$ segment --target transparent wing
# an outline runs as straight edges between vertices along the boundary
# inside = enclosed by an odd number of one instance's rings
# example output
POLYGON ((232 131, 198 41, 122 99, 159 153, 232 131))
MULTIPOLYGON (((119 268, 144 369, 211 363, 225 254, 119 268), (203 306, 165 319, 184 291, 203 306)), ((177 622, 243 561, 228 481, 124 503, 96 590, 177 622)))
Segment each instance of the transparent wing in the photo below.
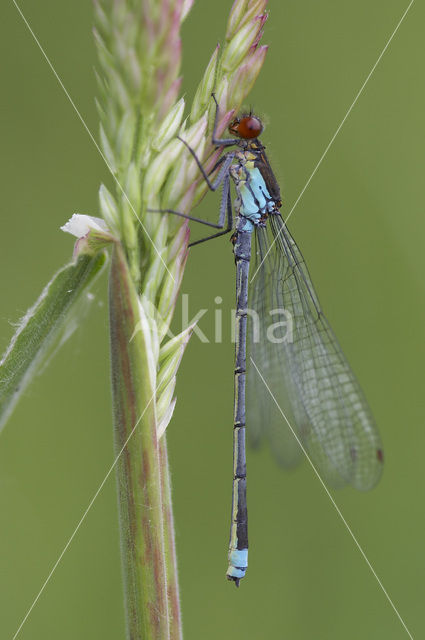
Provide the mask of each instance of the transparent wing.
MULTIPOLYGON (((382 471, 382 447, 378 432, 363 393, 321 309, 302 255, 279 214, 269 216, 268 228, 257 227, 252 259, 252 275, 260 268, 250 287, 249 298, 250 315, 249 353, 323 479, 334 486, 349 484, 360 490, 370 489, 378 481, 382 471), (269 252, 271 238, 277 238, 269 252)), ((247 430, 254 444, 267 437, 278 460, 285 466, 295 465, 303 454, 280 412, 273 407, 274 403, 267 389, 253 366, 248 366, 247 387, 247 430)))
MULTIPOLYGON (((246 401, 247 421, 247 434, 251 446, 257 447, 263 438, 269 441, 272 452, 280 465, 289 468, 296 466, 303 456, 302 450, 254 367, 250 363, 251 358, 269 385, 278 404, 284 410, 289 422, 299 437, 308 424, 308 419, 296 389, 292 378, 289 374, 289 367, 282 366, 281 358, 270 334, 275 320, 268 312, 278 309, 280 305, 276 304, 276 275, 285 265, 276 263, 277 254, 275 251, 263 264, 249 288, 248 308, 247 385, 246 401)), ((251 275, 255 272, 269 246, 266 229, 260 228, 255 232, 251 275)), ((282 325, 281 334, 286 330, 282 325)))

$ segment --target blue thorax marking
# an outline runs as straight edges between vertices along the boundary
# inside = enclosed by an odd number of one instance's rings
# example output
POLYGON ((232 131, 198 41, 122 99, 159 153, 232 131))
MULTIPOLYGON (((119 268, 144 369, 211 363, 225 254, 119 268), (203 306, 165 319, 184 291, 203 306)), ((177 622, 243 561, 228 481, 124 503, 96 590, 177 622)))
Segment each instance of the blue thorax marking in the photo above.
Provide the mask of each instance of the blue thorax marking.
POLYGON ((266 212, 273 210, 275 205, 273 199, 270 195, 263 177, 258 168, 252 166, 248 168, 247 163, 240 168, 247 178, 243 179, 235 179, 236 186, 240 199, 240 206, 239 215, 244 218, 239 228, 243 231, 252 232, 255 226, 266 212))

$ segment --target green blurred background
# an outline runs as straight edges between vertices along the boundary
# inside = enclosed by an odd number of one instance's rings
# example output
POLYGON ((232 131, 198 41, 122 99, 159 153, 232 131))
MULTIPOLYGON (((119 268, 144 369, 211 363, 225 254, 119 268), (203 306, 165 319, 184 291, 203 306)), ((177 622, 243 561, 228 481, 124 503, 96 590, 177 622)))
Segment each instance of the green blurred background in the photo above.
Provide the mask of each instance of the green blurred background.
MULTIPOLYGON (((415 3, 292 216, 290 227, 308 260, 323 306, 368 396, 385 442, 386 464, 381 484, 367 495, 348 489, 333 495, 414 637, 424 635, 424 405, 424 205, 423 182, 425 93, 424 74, 423 5, 415 3)), ((223 239, 191 251, 183 284, 191 313, 209 309, 199 326, 212 339, 215 296, 221 296, 225 327, 223 344, 202 344, 195 336, 190 343, 179 373, 176 414, 168 430, 173 485, 185 639, 275 638, 297 640, 400 639, 408 636, 308 464, 287 475, 275 467, 267 450, 249 454, 250 568, 239 591, 225 581, 231 486, 232 358, 228 320, 234 297, 233 259, 229 243, 223 239)), ((0 438, 0 637, 11 638, 109 467, 113 456, 110 404, 106 277, 99 282, 93 310, 82 326, 25 394, 0 438)), ((52 273, 70 258, 73 241, 58 230, 74 211, 96 214, 98 183, 109 180, 106 168, 10 0, 2 3, 0 27, 2 110, 0 126, 2 203, 0 348, 6 347, 16 321, 33 302, 52 273)), ((271 0, 264 42, 271 44, 266 64, 249 101, 268 123, 264 140, 284 194, 286 213, 296 199, 408 4, 400 0, 343 2, 271 0)), ((105 640, 124 639, 115 485, 111 476, 19 635, 22 640, 93 638, 105 640)), ((36 3, 25 0, 20 5, 92 132, 97 132, 91 4, 88 0, 46 0, 36 3)), ((184 28, 184 90, 190 100, 216 42, 223 37, 230 0, 198 1, 184 28)), ((209 196, 197 212, 212 220, 217 212, 217 198, 209 196)))

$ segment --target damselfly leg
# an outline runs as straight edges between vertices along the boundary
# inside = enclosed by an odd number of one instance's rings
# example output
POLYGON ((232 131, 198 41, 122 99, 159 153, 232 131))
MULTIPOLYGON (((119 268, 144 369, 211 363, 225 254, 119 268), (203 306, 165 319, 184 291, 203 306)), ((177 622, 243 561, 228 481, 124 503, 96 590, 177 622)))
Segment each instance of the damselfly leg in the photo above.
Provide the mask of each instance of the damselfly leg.
MULTIPOLYGON (((217 229, 222 229, 218 233, 212 234, 190 243, 190 247, 227 234, 233 229, 233 214, 230 191, 230 168, 234 160, 236 153, 235 151, 228 152, 222 155, 211 170, 210 175, 218 169, 220 169, 215 179, 211 181, 201 162, 196 153, 185 140, 178 136, 178 139, 183 143, 194 158, 204 180, 210 191, 215 192, 221 185, 223 188, 222 197, 221 197, 218 223, 214 223, 173 209, 147 209, 151 213, 165 213, 175 215, 217 229)), ((235 138, 223 139, 219 139, 216 137, 218 122, 219 110, 218 103, 213 93, 212 96, 216 105, 215 117, 212 140, 215 145, 222 147, 227 147, 236 143, 235 138)))

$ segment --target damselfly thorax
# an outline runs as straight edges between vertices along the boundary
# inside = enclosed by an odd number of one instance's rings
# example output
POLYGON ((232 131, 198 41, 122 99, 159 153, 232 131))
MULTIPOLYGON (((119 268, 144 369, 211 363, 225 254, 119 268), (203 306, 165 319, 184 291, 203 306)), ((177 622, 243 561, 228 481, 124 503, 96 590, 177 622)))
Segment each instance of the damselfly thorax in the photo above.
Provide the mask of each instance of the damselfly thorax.
POLYGON ((252 231, 255 226, 265 224, 269 214, 278 213, 282 204, 279 187, 271 169, 265 153, 265 147, 257 141, 244 141, 244 148, 235 155, 234 161, 229 170, 231 176, 234 182, 237 195, 234 207, 239 217, 236 230, 245 231, 252 231), (246 224, 241 222, 240 218, 246 219, 246 224))

